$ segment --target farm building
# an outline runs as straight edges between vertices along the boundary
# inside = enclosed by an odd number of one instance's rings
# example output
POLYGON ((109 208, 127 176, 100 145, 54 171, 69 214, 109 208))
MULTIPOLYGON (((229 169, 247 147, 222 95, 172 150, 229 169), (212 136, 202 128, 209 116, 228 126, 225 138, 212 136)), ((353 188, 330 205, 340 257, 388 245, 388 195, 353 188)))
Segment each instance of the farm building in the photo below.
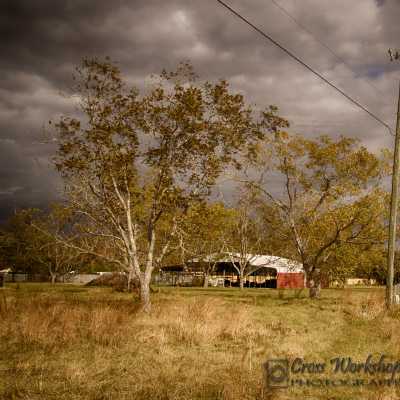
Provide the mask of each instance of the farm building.
MULTIPOLYGON (((305 288, 305 277, 302 264, 295 261, 280 257, 268 255, 248 255, 246 270, 251 271, 245 278, 244 287, 251 287, 280 288, 305 288)), ((157 282, 175 286, 200 286, 204 283, 205 272, 211 263, 211 260, 192 260, 183 265, 176 265, 163 267, 156 279, 157 282)), ((226 253, 221 257, 212 263, 213 267, 209 275, 209 284, 215 286, 223 286, 228 287, 235 286, 239 286, 239 275, 237 270, 234 265, 239 266, 240 258, 239 254, 226 253)))

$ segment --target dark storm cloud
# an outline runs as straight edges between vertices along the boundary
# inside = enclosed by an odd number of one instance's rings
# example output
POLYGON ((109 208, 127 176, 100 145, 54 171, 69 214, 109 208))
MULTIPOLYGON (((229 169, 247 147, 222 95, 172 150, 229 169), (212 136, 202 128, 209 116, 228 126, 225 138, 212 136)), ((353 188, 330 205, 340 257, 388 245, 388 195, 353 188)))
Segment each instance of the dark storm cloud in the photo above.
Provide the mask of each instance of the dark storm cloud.
MULTIPOLYGON (((60 182, 48 163, 54 147, 40 143, 41 133, 46 122, 64 113, 75 112, 71 100, 59 92, 70 93, 72 71, 83 57, 109 56, 118 62, 129 82, 141 87, 150 74, 160 72, 162 68, 173 69, 180 60, 190 59, 201 78, 208 79, 227 78, 235 89, 243 92, 251 102, 263 106, 275 103, 293 123, 293 129, 312 136, 322 133, 334 135, 341 134, 357 136, 373 150, 392 143, 384 129, 276 48, 258 36, 242 22, 230 14, 213 0, 130 1, 126 0, 51 1, 3 0, 0 16, 0 221, 16 206, 43 206, 56 197, 60 182)), ((345 61, 346 66, 308 33, 303 31, 270 1, 255 0, 250 2, 230 0, 231 5, 304 60, 359 100, 382 118, 392 123, 394 119, 396 88, 400 63, 389 63, 387 53, 387 47, 399 47, 399 29, 400 5, 397 0, 335 0, 276 0, 290 13, 345 61)))

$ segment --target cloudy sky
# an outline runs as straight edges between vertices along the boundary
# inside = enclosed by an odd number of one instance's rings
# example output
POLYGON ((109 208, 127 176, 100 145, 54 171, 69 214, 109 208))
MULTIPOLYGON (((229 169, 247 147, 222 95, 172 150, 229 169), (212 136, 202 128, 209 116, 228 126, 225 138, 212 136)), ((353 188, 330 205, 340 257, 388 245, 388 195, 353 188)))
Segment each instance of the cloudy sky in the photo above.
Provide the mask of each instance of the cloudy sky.
MULTIPOLYGON (((74 111, 69 96, 73 69, 84 56, 108 56, 117 61, 130 82, 141 87, 151 74, 160 72, 162 68, 173 69, 179 61, 189 59, 202 79, 227 78, 235 89, 242 91, 250 102, 262 106, 277 105, 282 115, 291 121, 293 130, 309 136, 342 134, 357 137, 373 151, 392 146, 393 139, 383 127, 281 51, 263 39, 214 0, 81 0, 2 0, 1 4, 0 29, 0 222, 16 208, 30 206, 41 207, 57 197, 60 181, 48 162, 53 148, 42 142, 42 131, 48 120, 74 111)), ((236 10, 392 126, 395 121, 396 101, 400 71, 400 62, 390 63, 387 51, 389 47, 400 47, 400 0, 225 0, 236 10)))

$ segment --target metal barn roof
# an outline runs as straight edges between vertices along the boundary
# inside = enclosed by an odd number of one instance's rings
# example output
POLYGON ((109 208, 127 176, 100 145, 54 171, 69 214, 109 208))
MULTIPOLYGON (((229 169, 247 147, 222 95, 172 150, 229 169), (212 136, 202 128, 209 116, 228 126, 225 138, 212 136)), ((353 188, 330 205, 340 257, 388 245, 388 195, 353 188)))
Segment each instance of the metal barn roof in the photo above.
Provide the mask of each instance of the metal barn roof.
POLYGON ((296 261, 281 257, 269 255, 251 255, 253 254, 242 255, 238 253, 231 253, 225 252, 221 258, 221 255, 210 256, 205 259, 194 259, 190 262, 212 261, 210 260, 221 262, 227 262, 229 263, 233 261, 238 262, 243 259, 244 262, 245 258, 252 266, 261 268, 264 267, 275 269, 279 273, 295 273, 304 272, 302 264, 296 261))

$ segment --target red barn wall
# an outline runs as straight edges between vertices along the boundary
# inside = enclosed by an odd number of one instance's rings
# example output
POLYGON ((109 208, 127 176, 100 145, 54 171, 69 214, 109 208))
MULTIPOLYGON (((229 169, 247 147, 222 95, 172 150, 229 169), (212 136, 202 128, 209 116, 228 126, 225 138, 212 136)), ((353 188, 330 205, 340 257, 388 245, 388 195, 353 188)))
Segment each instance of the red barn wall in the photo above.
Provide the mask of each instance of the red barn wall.
POLYGON ((277 288, 283 288, 298 289, 303 288, 305 287, 304 282, 304 275, 301 271, 300 273, 278 273, 277 276, 277 288))

